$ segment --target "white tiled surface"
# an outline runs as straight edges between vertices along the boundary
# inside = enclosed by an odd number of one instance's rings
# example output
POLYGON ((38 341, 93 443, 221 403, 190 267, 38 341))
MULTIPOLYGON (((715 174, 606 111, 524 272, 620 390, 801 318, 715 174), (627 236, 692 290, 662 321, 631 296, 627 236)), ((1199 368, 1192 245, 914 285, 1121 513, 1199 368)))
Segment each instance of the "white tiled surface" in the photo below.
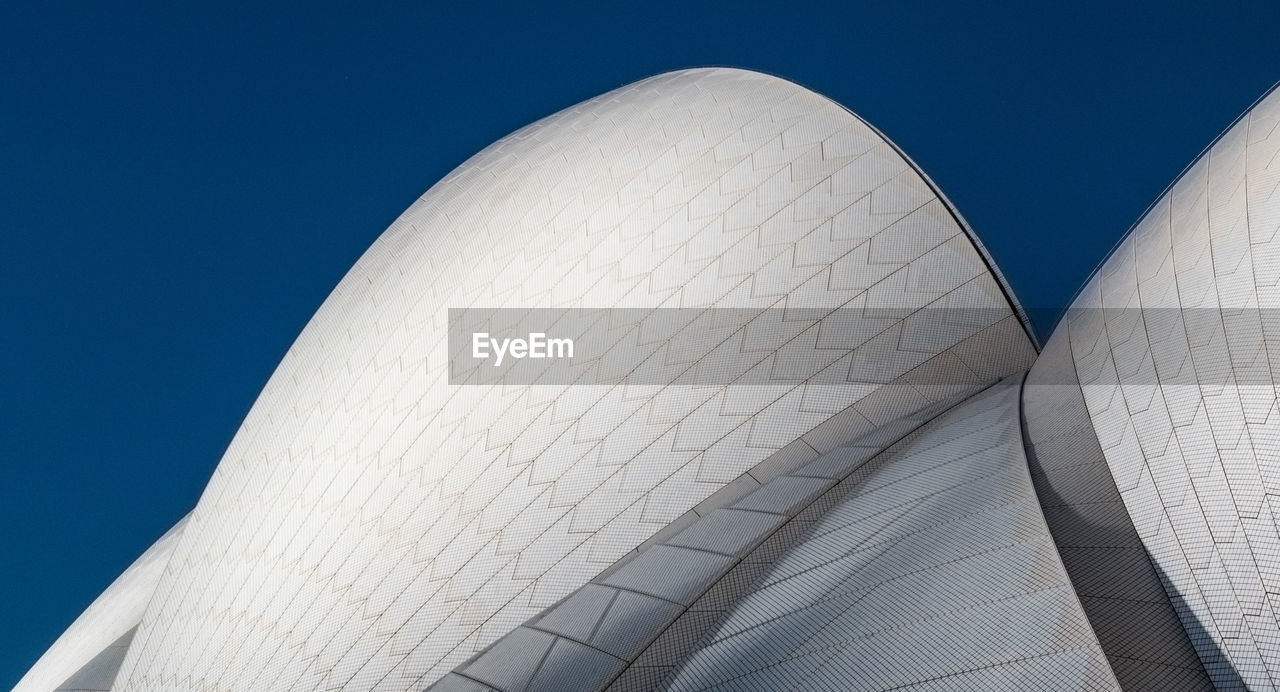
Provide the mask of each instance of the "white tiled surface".
MULTIPOLYGON (((510 135, 467 161, 411 206, 355 265, 302 333, 250 412, 202 496, 123 664, 117 689, 410 689, 429 683, 587 580, 706 497, 823 422, 827 448, 941 397, 1027 367, 1035 354, 990 272, 943 202, 893 149, 848 112, 823 98, 779 79, 737 70, 703 69, 662 75, 585 102, 510 135), (898 307, 903 315, 867 341, 838 344, 832 361, 855 381, 896 384, 752 387, 455 387, 446 380, 446 310, 453 307, 898 307), (985 324, 943 324, 910 314, 922 307, 994 308, 985 324), (956 385, 932 392, 928 378, 941 370, 956 385)), ((756 354, 770 368, 771 349, 756 354)))
POLYGON ((668 689, 681 691, 799 689, 844 690, 1119 690, 1118 685, 1060 562, 1031 483, 1020 435, 1019 384, 1000 384, 943 414, 903 447, 866 463, 843 482, 849 493, 819 516, 806 537, 785 553, 728 614, 705 644, 690 657, 668 689))
POLYGON ((662 689, 700 639, 731 606, 739 585, 748 586, 751 575, 771 565, 772 559, 812 522, 796 518, 801 512, 814 513, 813 503, 844 479, 890 447, 908 444, 905 440, 959 400, 949 400, 882 427, 850 444, 822 454, 793 455, 774 478, 765 478, 758 468, 748 477, 761 483, 750 490, 726 486, 691 512, 697 516, 677 531, 657 533, 641 553, 618 563, 557 604, 501 638, 495 644, 430 687, 431 691, 473 690, 478 682, 491 689, 530 692, 571 689, 581 692, 608 689, 612 692, 662 689), (532 629, 575 644, 573 656, 543 657, 550 640, 530 635, 532 629))
POLYGON ((1127 512, 1097 438, 1076 373, 1066 329, 1059 331, 1049 339, 1027 376, 1023 391, 1023 419, 1024 441, 1033 483, 1052 536, 1085 612, 1117 678, 1125 692, 1208 692, 1229 687, 1212 683, 1127 512))
POLYGON ((139 623, 186 523, 185 517, 161 537, 117 578, 65 631, 17 684, 15 692, 42 692, 56 688, 139 623))
POLYGON ((53 692, 110 692, 136 630, 136 626, 110 644, 56 688, 53 692))
POLYGON ((1275 689, 1280 677, 1280 627, 1275 603, 1280 594, 1280 542, 1274 512, 1280 487, 1280 409, 1272 374, 1280 370, 1280 236, 1280 195, 1275 194, 1280 178, 1280 93, 1272 93, 1227 133, 1156 204, 1085 287, 1066 324, 1088 411, 1125 505, 1142 540, 1170 589, 1175 608, 1215 683, 1224 688, 1242 680, 1251 690, 1275 689))

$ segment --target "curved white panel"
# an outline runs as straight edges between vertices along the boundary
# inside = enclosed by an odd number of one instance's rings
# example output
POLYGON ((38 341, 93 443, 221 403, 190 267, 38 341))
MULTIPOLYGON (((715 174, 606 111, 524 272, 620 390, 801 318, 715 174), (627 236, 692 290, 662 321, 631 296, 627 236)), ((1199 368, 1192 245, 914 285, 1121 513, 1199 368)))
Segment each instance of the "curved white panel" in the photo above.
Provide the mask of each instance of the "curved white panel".
POLYGON ((1083 289, 1059 330, 1066 330, 1088 411, 1116 485, 1145 547, 1169 589, 1171 599, 1209 674, 1220 688, 1275 689, 1280 677, 1280 627, 1274 602, 1280 592, 1280 541, 1274 511, 1280 486, 1280 410, 1273 374, 1280 370, 1280 197, 1275 192, 1280 181, 1280 92, 1262 100, 1198 159, 1148 212, 1083 289))
POLYGON ((813 506, 814 522, 805 537, 781 556, 728 613, 665 689, 677 691, 802 689, 807 690, 1120 690, 1059 558, 1032 486, 1020 435, 1019 382, 996 385, 939 416, 915 436, 859 467, 840 486, 847 494, 813 506))
POLYGON ((1025 380, 1023 391, 1023 433, 1032 480, 1062 561, 1111 667, 1125 692, 1208 692, 1217 689, 1209 677, 1130 518, 1093 429, 1068 342, 1065 329, 1048 340, 1025 380))
POLYGON ((512 134, 478 154, 432 188, 385 232, 336 288, 287 354, 232 442, 195 511, 123 665, 117 689, 405 689, 428 684, 589 579, 717 490, 793 444, 825 450, 934 401, 1028 367, 1035 353, 997 281, 943 200, 887 142, 840 106, 784 80, 739 70, 703 69, 660 75, 580 104, 512 134), (824 349, 840 379, 761 386, 451 386, 446 376, 446 310, 473 307, 711 307, 840 309, 849 336, 819 344, 817 329, 774 342, 743 343, 742 352, 768 368, 785 348, 824 349), (923 309, 980 309, 953 322, 923 309), (893 315, 863 313, 866 308, 894 308, 893 315))
POLYGON ((477 683, 498 690, 574 690, 578 692, 663 689, 685 660, 750 585, 772 566, 773 560, 802 536, 812 520, 798 516, 812 513, 811 506, 824 504, 829 491, 839 495, 838 484, 893 446, 898 446, 959 401, 946 401, 884 426, 852 443, 821 454, 796 457, 772 478, 758 478, 760 484, 741 488, 727 487, 716 493, 735 495, 711 509, 705 500, 693 521, 651 543, 642 552, 620 561, 551 608, 508 633, 469 662, 429 687, 432 692, 476 689, 477 683))
POLYGON ((172 527, 133 563, 78 617, 17 684, 15 692, 25 691, 40 692, 56 688, 138 625, 188 519, 184 518, 172 527))

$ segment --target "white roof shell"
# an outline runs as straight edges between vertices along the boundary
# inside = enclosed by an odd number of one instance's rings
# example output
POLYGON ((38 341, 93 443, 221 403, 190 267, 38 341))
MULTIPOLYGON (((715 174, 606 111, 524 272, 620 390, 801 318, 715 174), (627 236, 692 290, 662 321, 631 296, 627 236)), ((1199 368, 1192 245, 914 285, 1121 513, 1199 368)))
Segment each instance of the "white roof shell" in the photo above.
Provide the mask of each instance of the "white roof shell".
POLYGON ((504 138, 461 165, 410 207, 359 260, 300 335, 248 415, 193 513, 121 668, 116 689, 299 688, 402 689, 429 684, 731 485, 756 482, 750 473, 803 447, 820 453, 959 391, 973 390, 1030 365, 1035 349, 995 275, 951 207, 895 148, 845 108, 784 80, 736 69, 698 69, 659 75, 572 107, 504 138), (460 387, 447 384, 444 335, 447 308, 466 307, 746 307, 895 308, 898 316, 857 322, 867 338, 849 339, 830 357, 848 384, 781 383, 772 386, 460 387), (980 308, 989 320, 948 325, 917 312, 925 308, 980 308))

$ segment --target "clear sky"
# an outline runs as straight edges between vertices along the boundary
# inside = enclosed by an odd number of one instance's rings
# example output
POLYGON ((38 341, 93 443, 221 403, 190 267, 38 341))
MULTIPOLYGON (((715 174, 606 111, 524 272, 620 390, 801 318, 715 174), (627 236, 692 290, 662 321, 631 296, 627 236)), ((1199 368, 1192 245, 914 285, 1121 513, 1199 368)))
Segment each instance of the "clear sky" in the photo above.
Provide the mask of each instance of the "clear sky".
POLYGON ((1025 305, 1036 311, 1041 332, 1140 213, 1195 155, 1280 76, 1280 6, 1275 3, 954 3, 846 3, 826 10, 815 3, 673 5, 596 3, 548 9, 529 3, 495 7, 421 2, 411 9, 352 3, 234 7, 228 3, 13 3, 0 4, 0 467, 0 686, 10 686, 81 611, 141 552, 191 507, 254 398, 297 333, 351 264, 393 218, 438 179, 479 149, 520 126, 604 91, 664 70, 713 64, 748 67, 782 75, 836 99, 882 129, 930 174, 981 235, 1025 305))

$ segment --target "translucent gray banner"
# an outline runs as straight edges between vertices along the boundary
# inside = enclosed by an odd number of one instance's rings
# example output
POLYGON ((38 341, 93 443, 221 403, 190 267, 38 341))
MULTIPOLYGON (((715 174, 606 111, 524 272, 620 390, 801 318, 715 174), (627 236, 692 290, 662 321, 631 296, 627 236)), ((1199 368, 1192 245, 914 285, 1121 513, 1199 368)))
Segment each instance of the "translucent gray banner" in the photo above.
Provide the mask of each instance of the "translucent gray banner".
MULTIPOLYGON (((471 308, 449 310, 449 382, 456 385, 696 385, 886 384, 912 371, 914 385, 953 385, 973 382, 965 368, 924 366, 952 346, 1012 316, 1004 308, 804 308, 732 309, 712 308, 506 309, 471 308)), ((1280 309, 1147 308, 1143 309, 1072 309, 1061 313, 1059 338, 1069 338, 1081 380, 1095 384, 1228 386, 1274 386, 1280 374, 1280 309)))
MULTIPOLYGON (((450 309, 449 313, 449 383, 459 385, 686 385, 703 386, 742 385, 794 385, 803 382, 838 385, 887 383, 959 342, 1000 321, 1014 319, 1009 309, 809 308, 798 309, 642 308, 597 309, 450 309)), ((954 382, 945 370, 929 375, 939 384, 973 384, 973 374, 956 372, 954 382)))

